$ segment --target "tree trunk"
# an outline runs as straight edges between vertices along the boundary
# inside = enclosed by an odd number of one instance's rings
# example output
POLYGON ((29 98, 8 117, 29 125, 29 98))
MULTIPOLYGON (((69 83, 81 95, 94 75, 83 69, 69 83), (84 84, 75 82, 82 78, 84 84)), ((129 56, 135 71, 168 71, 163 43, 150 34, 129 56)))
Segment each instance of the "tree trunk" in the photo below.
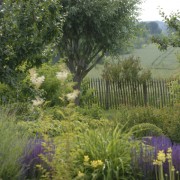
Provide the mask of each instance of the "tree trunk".
MULTIPOLYGON (((80 93, 81 88, 81 85, 83 78, 82 79, 80 75, 75 75, 73 79, 74 82, 76 83, 74 87, 73 88, 74 90, 78 90, 80 93)), ((78 107, 80 103, 80 94, 79 94, 77 98, 75 99, 75 103, 78 107)))

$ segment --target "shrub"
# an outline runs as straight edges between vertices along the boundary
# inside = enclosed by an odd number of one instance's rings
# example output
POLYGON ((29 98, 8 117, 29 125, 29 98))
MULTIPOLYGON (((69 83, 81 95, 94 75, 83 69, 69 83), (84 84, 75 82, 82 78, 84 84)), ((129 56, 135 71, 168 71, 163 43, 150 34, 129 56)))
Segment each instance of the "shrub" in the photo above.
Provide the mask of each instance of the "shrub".
MULTIPOLYGON (((128 129, 135 125, 142 123, 149 123, 154 125, 161 129, 162 129, 164 135, 165 135, 170 138, 173 142, 180 142, 180 132, 179 134, 180 128, 180 113, 179 108, 178 106, 170 107, 166 107, 159 109, 151 107, 128 107, 122 106, 119 110, 113 111, 103 112, 104 117, 106 117, 110 120, 117 122, 121 124, 126 124, 125 128, 128 129)), ((144 135, 152 135, 150 131, 149 133, 144 135)))
POLYGON ((93 103, 97 103, 97 100, 93 94, 94 90, 89 88, 89 83, 90 79, 86 78, 87 79, 84 79, 81 85, 80 101, 80 107, 83 107, 88 105, 86 104, 91 104, 93 101, 93 103))
POLYGON ((102 116, 102 109, 96 104, 92 104, 91 106, 85 105, 83 107, 77 108, 78 113, 79 112, 84 116, 88 116, 94 119, 100 119, 102 116))
MULTIPOLYGON (((42 67, 38 69, 38 73, 45 76, 45 80, 42 85, 42 87, 41 87, 44 91, 45 92, 44 97, 48 103, 49 106, 62 105, 60 106, 64 105, 64 99, 63 101, 62 98, 64 98, 65 95, 73 90, 72 88, 73 86, 72 78, 67 68, 62 62, 60 63, 53 64, 50 62, 42 65, 42 67), (58 72, 63 73, 63 72, 67 72, 68 73, 66 78, 62 79, 58 79, 58 72)), ((66 103, 65 103, 66 106, 68 104, 66 103)))
MULTIPOLYGON (((162 115, 160 112, 160 110, 150 107, 129 107, 121 106, 120 110, 112 111, 111 110, 108 112, 103 113, 105 117, 106 117, 110 120, 114 121, 121 124, 126 124, 125 129, 125 130, 129 130, 132 127, 139 124, 144 123, 149 123, 156 126, 161 129, 163 130, 163 120, 162 115)), ((151 134, 147 134, 145 135, 149 135, 151 134)), ((149 133, 151 133, 150 131, 149 133)))
MULTIPOLYGON (((118 57, 114 59, 118 62, 113 61, 115 62, 114 63, 107 63, 105 64, 102 76, 105 80, 109 80, 115 82, 117 82, 121 80, 130 81, 140 81, 140 82, 148 80, 151 78, 151 72, 148 70, 143 70, 143 68, 141 66, 140 61, 138 57, 131 56, 122 60, 118 57)), ((111 61, 112 62, 112 58, 111 61)))

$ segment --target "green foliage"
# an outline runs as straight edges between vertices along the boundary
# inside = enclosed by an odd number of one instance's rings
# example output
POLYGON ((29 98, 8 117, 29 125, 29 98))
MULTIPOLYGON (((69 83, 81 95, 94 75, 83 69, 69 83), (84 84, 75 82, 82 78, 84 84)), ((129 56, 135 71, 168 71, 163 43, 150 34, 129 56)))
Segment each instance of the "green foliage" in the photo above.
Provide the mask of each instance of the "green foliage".
POLYGON ((121 80, 130 81, 145 81, 151 78, 151 73, 148 69, 148 71, 143 70, 143 69, 141 66, 139 58, 132 56, 129 57, 122 60, 118 58, 117 57, 117 62, 111 63, 109 62, 105 64, 102 76, 104 79, 112 81, 117 82, 121 80))
POLYGON ((102 110, 97 104, 94 104, 90 105, 88 107, 88 105, 78 108, 77 107, 78 113, 79 111, 82 115, 92 117, 90 118, 96 119, 100 119, 102 116, 102 110))
POLYGON ((150 130, 146 131, 144 135, 153 135, 153 133, 157 133, 159 131, 153 131, 156 129, 158 130, 158 128, 162 130, 163 134, 170 138, 172 141, 176 142, 180 142, 179 129, 180 131, 180 118, 179 105, 172 107, 166 107, 159 109, 154 108, 150 107, 135 107, 130 108, 124 107, 122 106, 120 110, 105 112, 103 113, 105 117, 112 121, 118 122, 122 124, 126 124, 126 125, 123 130, 128 130, 134 126, 137 125, 137 126, 142 123, 149 123, 152 125, 157 126, 150 130))
POLYGON ((164 120, 163 126, 163 130, 167 135, 167 136, 171 138, 171 140, 176 142, 179 143, 180 141, 180 133, 179 135, 180 128, 180 117, 179 106, 174 106, 174 108, 164 109, 163 108, 162 113, 163 117, 162 117, 164 120))
POLYGON ((49 54, 53 55, 52 54, 52 43, 59 41, 58 38, 61 37, 61 31, 63 19, 63 15, 61 15, 61 4, 57 1, 46 1, 30 0, 26 1, 22 0, 16 1, 4 0, 1 7, 0 16, 0 27, 1 25, 0 34, 0 72, 0 82, 5 82, 13 85, 16 79, 17 72, 21 72, 35 65, 39 65, 50 58, 49 54))
POLYGON ((170 30, 168 36, 164 36, 160 38, 159 37, 155 38, 157 37, 152 38, 152 40, 153 42, 158 44, 159 48, 159 49, 164 50, 166 50, 168 46, 176 47, 180 47, 180 41, 179 43, 180 33, 180 12, 174 13, 172 13, 169 17, 164 14, 166 13, 162 12, 161 11, 161 16, 164 18, 165 22, 168 26, 170 30))
POLYGON ((0 119, 0 140, 1 144, 0 149, 0 177, 3 179, 18 179, 21 174, 21 170, 20 159, 23 154, 25 146, 27 145, 28 138, 27 133, 18 127, 15 121, 16 121, 16 117, 14 116, 13 112, 8 110, 9 109, 5 110, 1 107, 0 114, 1 114, 0 119))
POLYGON ((72 88, 74 84, 72 82, 72 77, 67 69, 67 67, 62 62, 53 64, 51 62, 47 63, 44 63, 41 68, 37 69, 37 71, 39 74, 40 75, 44 75, 45 77, 45 79, 41 87, 42 90, 43 88, 44 94, 45 95, 43 95, 46 101, 48 106, 50 106, 50 107, 59 105, 60 106, 67 104, 67 103, 64 98, 66 97, 64 96, 70 92, 72 92, 73 88, 72 88), (68 75, 66 79, 62 81, 57 78, 57 72, 67 71, 68 73, 68 75))
POLYGON ((52 119, 45 118, 44 120, 28 121, 27 122, 23 121, 18 122, 18 126, 22 129, 26 130, 27 132, 33 136, 39 135, 48 134, 50 136, 55 136, 59 135, 62 131, 62 128, 59 121, 55 120, 50 120, 52 119))
POLYGON ((6 83, 0 83, 0 98, 1 96, 0 103, 3 104, 7 104, 20 102, 23 103, 27 102, 33 95, 33 90, 31 85, 27 82, 25 76, 24 75, 20 75, 16 76, 16 82, 13 82, 13 86, 9 85, 6 83))
POLYGON ((123 133, 118 125, 116 128, 102 128, 104 129, 99 128, 95 130, 89 130, 80 137, 79 142, 79 149, 80 149, 76 165, 77 172, 79 171, 83 173, 85 176, 79 179, 132 179, 131 155, 131 151, 133 147, 137 147, 138 143, 130 140, 132 134, 128 133, 123 133))
POLYGON ((176 104, 174 105, 178 105, 179 104, 180 106, 180 75, 179 75, 174 78, 177 78, 169 82, 171 83, 169 83, 170 93, 174 103, 176 104))
POLYGON ((155 136, 159 136, 164 134, 163 133, 162 129, 158 128, 156 125, 148 123, 142 123, 140 124, 134 125, 130 130, 133 134, 135 137, 141 137, 151 134, 155 136))
POLYGON ((94 90, 89 88, 89 83, 90 79, 86 78, 85 78, 82 83, 81 86, 80 102, 80 107, 84 107, 87 103, 88 105, 88 102, 92 102, 96 103, 96 100, 93 94, 94 90))

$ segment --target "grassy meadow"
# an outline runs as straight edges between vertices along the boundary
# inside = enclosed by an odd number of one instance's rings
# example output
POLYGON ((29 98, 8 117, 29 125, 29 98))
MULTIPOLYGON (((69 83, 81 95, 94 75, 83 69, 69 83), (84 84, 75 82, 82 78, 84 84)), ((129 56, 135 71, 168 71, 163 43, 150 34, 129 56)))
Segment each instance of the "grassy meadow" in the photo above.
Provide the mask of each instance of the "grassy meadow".
MULTIPOLYGON (((146 68, 150 69, 154 78, 167 78, 174 75, 175 74, 180 71, 180 64, 177 59, 176 55, 179 50, 179 48, 168 48, 168 50, 166 51, 162 51, 158 50, 157 46, 153 44, 150 44, 141 49, 136 49, 130 54, 122 55, 122 58, 129 57, 127 56, 133 55, 139 57, 143 67, 146 68)), ((87 77, 94 78, 101 77, 102 72, 103 68, 103 64, 98 64, 95 68, 91 70, 87 76, 87 77)))

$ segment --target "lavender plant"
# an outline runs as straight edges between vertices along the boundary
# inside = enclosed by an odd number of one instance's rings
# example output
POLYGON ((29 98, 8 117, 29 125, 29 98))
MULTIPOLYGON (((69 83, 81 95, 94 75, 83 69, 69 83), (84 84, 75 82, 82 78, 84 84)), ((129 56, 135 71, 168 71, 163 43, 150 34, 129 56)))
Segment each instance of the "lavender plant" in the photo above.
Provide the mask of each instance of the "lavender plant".
POLYGON ((23 157, 21 159, 21 163, 23 168, 22 175, 21 175, 23 179, 36 178, 40 177, 42 172, 37 168, 37 165, 41 165, 42 167, 48 171, 51 171, 51 167, 46 162, 42 160, 41 156, 47 156, 51 159, 49 155, 49 153, 54 153, 51 148, 51 152, 47 152, 45 146, 44 148, 44 144, 48 144, 51 143, 52 146, 52 144, 51 142, 46 142, 42 139, 36 139, 34 140, 30 140, 26 148, 25 149, 23 157))
MULTIPOLYGON (((168 154, 170 148, 172 149, 172 153, 171 155, 172 159, 172 163, 175 170, 179 172, 180 170, 180 145, 172 143, 170 139, 168 137, 162 136, 158 136, 160 137, 147 137, 143 138, 143 143, 140 148, 140 151, 138 152, 134 149, 132 152, 133 158, 133 162, 134 170, 135 170, 139 169, 142 173, 142 179, 153 179, 151 180, 156 179, 156 167, 154 165, 158 165, 160 165, 156 163, 156 161, 153 166, 153 159, 154 160, 159 157, 158 154, 168 154)), ((161 167, 163 171, 163 174, 165 174, 168 176, 170 176, 169 166, 169 162, 167 158, 165 161, 164 160, 161 167)))

